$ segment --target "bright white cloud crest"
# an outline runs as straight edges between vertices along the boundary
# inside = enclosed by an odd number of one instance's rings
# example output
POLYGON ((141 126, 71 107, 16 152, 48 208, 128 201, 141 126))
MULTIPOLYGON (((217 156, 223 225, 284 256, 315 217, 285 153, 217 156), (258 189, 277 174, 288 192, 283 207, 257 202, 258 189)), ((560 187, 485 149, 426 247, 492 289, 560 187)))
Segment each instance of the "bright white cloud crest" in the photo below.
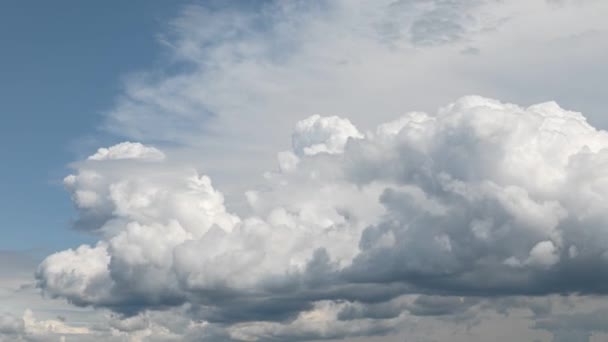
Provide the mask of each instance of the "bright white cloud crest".
POLYGON ((88 160, 114 160, 127 159, 150 160, 161 160, 165 158, 164 154, 156 148, 142 145, 141 143, 124 142, 113 146, 109 148, 101 148, 94 154, 88 157, 88 160))
MULTIPOLYGON (((413 112, 379 126, 375 132, 361 134, 347 119, 313 116, 296 124, 292 155, 297 161, 287 170, 269 173, 267 186, 247 193, 251 212, 238 216, 225 207, 222 194, 212 186, 210 179, 183 165, 164 162, 152 164, 137 160, 113 161, 112 168, 90 159, 76 166, 76 172, 64 180, 80 213, 79 226, 95 231, 102 239, 94 246, 83 246, 51 255, 38 267, 39 286, 49 295, 63 297, 79 305, 95 305, 126 313, 188 305, 191 317, 212 323, 223 323, 232 340, 253 340, 267 336, 281 336, 289 318, 326 314, 328 324, 339 324, 343 300, 365 306, 388 302, 403 295, 419 293, 464 295, 484 292, 511 295, 587 292, 607 293, 604 270, 608 265, 608 235, 602 227, 607 221, 608 133, 590 127, 581 114, 562 109, 553 102, 524 107, 470 95, 444 107, 434 114, 413 112), (580 268, 580 264, 597 265, 598 272, 580 268)), ((381 318, 360 314, 370 330, 344 333, 363 335, 390 328, 406 307, 381 318)), ((320 331, 305 330, 306 336, 324 337, 320 331)))
POLYGON ((294 152, 299 155, 313 155, 324 152, 331 154, 342 153, 349 138, 363 138, 363 136, 349 120, 340 118, 335 116, 329 117, 322 117, 318 115, 314 115, 297 123, 295 129, 292 140, 294 152))

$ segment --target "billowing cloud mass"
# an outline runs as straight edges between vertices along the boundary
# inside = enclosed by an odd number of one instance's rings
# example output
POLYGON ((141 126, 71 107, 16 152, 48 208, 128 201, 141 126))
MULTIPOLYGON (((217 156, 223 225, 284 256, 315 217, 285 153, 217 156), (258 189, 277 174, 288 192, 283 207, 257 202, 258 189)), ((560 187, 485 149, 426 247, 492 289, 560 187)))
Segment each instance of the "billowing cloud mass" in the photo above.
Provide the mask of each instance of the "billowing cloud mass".
MULTIPOLYGON (((98 155, 120 155, 125 145, 110 147, 75 165, 74 173, 64 179, 79 213, 78 226, 100 236, 97 243, 55 253, 44 260, 37 271, 38 284, 48 296, 64 298, 77 305, 106 308, 128 318, 174 310, 192 319, 199 334, 210 334, 209 340, 309 340, 386 334, 411 316, 442 316, 458 312, 462 317, 484 297, 566 294, 607 294, 608 249, 607 216, 608 133, 591 127, 581 113, 565 110, 552 101, 524 107, 478 96, 466 96, 439 109, 436 113, 410 112, 363 134, 346 118, 313 116, 296 123, 291 150, 278 153, 279 168, 266 174, 266 184, 245 193, 249 209, 239 216, 226 207, 222 193, 203 172, 167 158, 150 164, 146 158, 92 158, 98 155)), ((162 152, 143 145, 135 145, 138 151, 162 152)), ((558 325, 546 320, 537 325, 560 329, 558 325)), ((16 324, 1 322, 10 329, 16 324)))

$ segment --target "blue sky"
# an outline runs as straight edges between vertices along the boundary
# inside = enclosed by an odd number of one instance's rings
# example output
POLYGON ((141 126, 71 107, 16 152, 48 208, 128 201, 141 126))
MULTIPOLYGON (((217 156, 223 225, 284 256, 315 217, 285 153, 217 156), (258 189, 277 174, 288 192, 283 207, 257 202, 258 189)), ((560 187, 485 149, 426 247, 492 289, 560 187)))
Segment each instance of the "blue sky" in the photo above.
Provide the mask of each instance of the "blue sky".
POLYGON ((156 38, 157 33, 162 31, 168 19, 176 15, 182 1, 119 1, 87 2, 75 0, 43 1, 3 1, 0 13, 0 40, 2 44, 0 59, 0 113, 2 120, 0 127, 0 158, 3 165, 0 169, 0 216, 4 218, 0 230, 0 249, 58 249, 74 245, 88 238, 67 228, 74 211, 61 182, 67 173, 67 164, 96 150, 98 141, 107 142, 117 138, 108 137, 98 130, 102 113, 111 107, 122 86, 120 80, 127 73, 150 67, 160 58, 161 47, 156 38))

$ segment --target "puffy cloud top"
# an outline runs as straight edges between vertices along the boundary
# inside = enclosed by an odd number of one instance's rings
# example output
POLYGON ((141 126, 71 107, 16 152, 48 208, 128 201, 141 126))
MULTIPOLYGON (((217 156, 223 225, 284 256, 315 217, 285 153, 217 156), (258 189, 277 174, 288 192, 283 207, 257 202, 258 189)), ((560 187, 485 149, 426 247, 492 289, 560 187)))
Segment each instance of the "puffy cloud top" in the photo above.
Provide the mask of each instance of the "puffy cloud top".
POLYGON ((154 147, 146 146, 137 142, 123 142, 107 148, 99 148, 96 153, 88 157, 88 160, 109 160, 132 159, 156 161, 163 160, 165 157, 164 153, 154 147))
POLYGON ((326 117, 322 117, 318 115, 317 114, 298 122, 295 128, 295 131, 292 136, 292 141, 294 152, 298 155, 312 155, 324 152, 332 154, 342 153, 345 145, 349 138, 361 139, 363 136, 349 120, 334 116, 326 117))

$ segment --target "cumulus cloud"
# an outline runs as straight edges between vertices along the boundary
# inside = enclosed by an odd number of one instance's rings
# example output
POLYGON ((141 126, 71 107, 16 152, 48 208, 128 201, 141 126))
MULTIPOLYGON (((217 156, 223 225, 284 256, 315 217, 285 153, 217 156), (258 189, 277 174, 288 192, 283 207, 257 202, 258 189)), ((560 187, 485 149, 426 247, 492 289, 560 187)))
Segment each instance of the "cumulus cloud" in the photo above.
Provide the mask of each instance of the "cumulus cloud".
POLYGON ((347 119, 343 119, 335 116, 329 117, 322 117, 318 115, 314 115, 299 122, 296 125, 294 134, 292 136, 292 143, 294 152, 298 155, 313 155, 324 152, 334 154, 343 152, 345 146, 349 138, 363 138, 363 136, 351 122, 347 119))
MULTIPOLYGON (((64 180, 80 213, 78 222, 101 237, 99 243, 55 253, 42 262, 37 273, 40 288, 49 296, 65 298, 77 305, 103 307, 124 315, 142 315, 150 310, 183 309, 192 320, 205 322, 235 340, 293 340, 383 334, 393 329, 407 315, 439 316, 467 311, 478 303, 467 296, 542 295, 560 293, 607 293, 605 270, 608 266, 605 204, 608 133, 591 127, 580 113, 568 111, 551 102, 524 107, 478 96, 467 96, 439 109, 436 113, 410 112, 363 135, 345 118, 313 116, 297 123, 293 135, 293 150, 287 152, 298 160, 287 169, 268 173, 266 186, 248 192, 249 213, 240 215, 232 214, 208 177, 182 164, 141 160, 87 160, 75 165, 75 172, 64 180), (404 296, 418 294, 426 295, 411 301, 404 296), (326 322, 321 330, 315 320, 326 322)), ((124 331, 144 323, 128 321, 124 331)))

